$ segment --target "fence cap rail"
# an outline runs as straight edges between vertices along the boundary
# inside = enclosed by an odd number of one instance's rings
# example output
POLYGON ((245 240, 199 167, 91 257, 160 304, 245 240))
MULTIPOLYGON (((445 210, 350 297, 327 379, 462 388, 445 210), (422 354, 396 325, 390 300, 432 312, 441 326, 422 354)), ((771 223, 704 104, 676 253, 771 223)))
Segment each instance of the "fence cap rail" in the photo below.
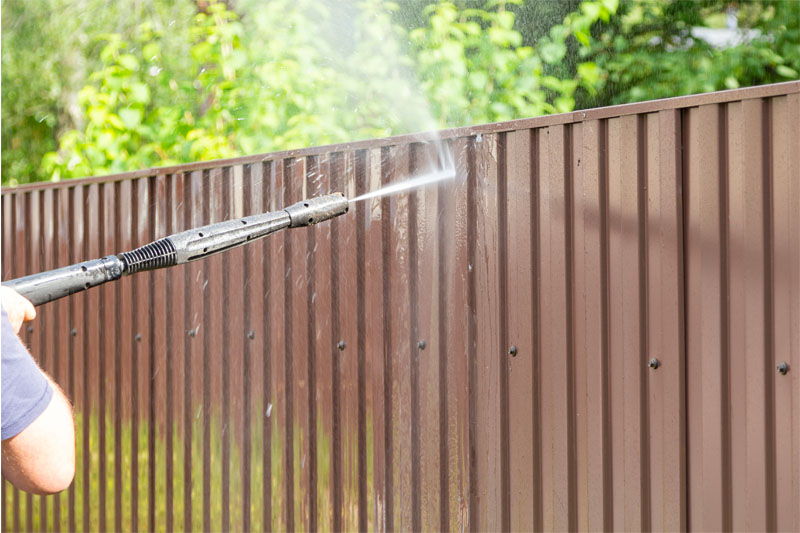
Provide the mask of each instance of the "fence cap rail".
POLYGON ((764 98, 800 93, 800 80, 706 93, 581 110, 564 113, 434 131, 400 135, 391 137, 361 140, 337 144, 316 146, 268 153, 150 168, 114 174, 62 180, 58 182, 39 182, 3 188, 3 192, 21 192, 45 188, 57 188, 79 186, 94 183, 106 183, 151 176, 156 176, 199 171, 292 158, 299 158, 339 152, 373 149, 400 144, 413 143, 423 143, 482 134, 498 133, 524 129, 529 129, 630 115, 680 109, 709 104, 717 104, 751 99, 764 98))

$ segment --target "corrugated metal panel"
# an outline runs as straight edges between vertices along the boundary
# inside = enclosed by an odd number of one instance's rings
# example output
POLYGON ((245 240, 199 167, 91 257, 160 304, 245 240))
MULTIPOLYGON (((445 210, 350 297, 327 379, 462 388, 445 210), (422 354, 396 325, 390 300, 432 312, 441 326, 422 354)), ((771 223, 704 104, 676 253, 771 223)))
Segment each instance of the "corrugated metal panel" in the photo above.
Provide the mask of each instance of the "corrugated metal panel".
MULTIPOLYGON (((800 529, 800 274, 800 83, 791 83, 442 132, 458 167, 455 181, 357 204, 350 215, 310 229, 291 230, 198 263, 142 274, 44 306, 22 337, 76 404, 79 464, 74 486, 57 497, 28 496, 3 483, 3 530, 311 530, 800 529), (775 371, 783 360, 792 368, 785 376, 775 371)), ((427 169, 436 158, 435 146, 416 136, 4 190, 2 199, 3 279, 134 248, 155 238, 211 222, 271 210, 309 196, 340 190, 352 197, 427 169)))

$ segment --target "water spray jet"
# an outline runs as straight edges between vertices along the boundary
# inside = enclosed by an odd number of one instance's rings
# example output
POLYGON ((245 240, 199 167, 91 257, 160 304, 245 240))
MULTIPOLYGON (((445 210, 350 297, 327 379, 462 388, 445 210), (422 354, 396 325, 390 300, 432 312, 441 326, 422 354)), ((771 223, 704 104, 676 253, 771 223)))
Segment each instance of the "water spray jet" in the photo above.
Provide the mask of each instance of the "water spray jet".
POLYGON ((449 169, 423 174, 405 181, 388 185, 377 190, 369 192, 350 200, 350 203, 355 203, 364 200, 394 194, 411 189, 420 187, 442 181, 455 178, 455 169, 449 169))

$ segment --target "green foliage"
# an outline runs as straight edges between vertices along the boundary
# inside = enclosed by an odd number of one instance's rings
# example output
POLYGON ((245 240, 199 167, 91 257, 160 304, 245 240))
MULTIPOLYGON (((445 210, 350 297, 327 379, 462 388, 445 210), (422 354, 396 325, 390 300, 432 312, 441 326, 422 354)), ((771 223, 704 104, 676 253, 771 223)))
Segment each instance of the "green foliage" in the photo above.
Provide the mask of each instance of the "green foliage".
POLYGON ((620 8, 619 13, 595 32, 595 36, 583 41, 582 54, 596 65, 602 88, 595 92, 588 91, 582 94, 578 105, 607 105, 706 92, 798 79, 800 70, 800 3, 780 1, 746 2, 739 5, 737 14, 741 30, 759 30, 760 36, 723 49, 716 49, 690 32, 695 27, 724 26, 726 11, 732 7, 728 1, 689 2, 682 0, 669 0, 650 2, 627 0, 620 8))
POLYGON ((451 126, 490 122, 572 110, 574 106, 573 94, 579 83, 591 84, 593 72, 582 68, 575 77, 560 78, 547 73, 547 66, 561 63, 567 52, 567 40, 572 36, 588 31, 592 24, 602 17, 606 20, 616 8, 615 2, 584 1, 585 13, 572 14, 534 46, 523 46, 523 36, 515 27, 515 14, 506 7, 510 4, 522 4, 521 0, 495 0, 488 3, 486 9, 460 8, 450 2, 442 2, 428 6, 429 26, 411 31, 411 38, 416 47, 416 62, 423 88, 440 123, 451 126))
POLYGON ((425 107, 404 78, 405 71, 383 58, 403 56, 381 32, 395 30, 375 0, 363 2, 357 46, 341 57, 329 56, 329 47, 321 38, 323 25, 330 15, 323 6, 310 0, 276 0, 251 11, 253 15, 244 22, 222 2, 212 2, 203 13, 198 13, 187 30, 192 43, 182 71, 174 70, 165 63, 164 33, 144 24, 131 44, 116 34, 103 35, 102 68, 91 75, 90 84, 81 90, 79 102, 88 122, 84 128, 68 131, 60 137, 59 149, 44 156, 43 169, 55 179, 112 172, 322 144, 386 135, 412 126, 413 111, 400 114, 387 112, 397 106, 413 110, 425 107))
POLYGON ((242 0, 229 4, 213 0, 200 7, 191 0, 146 0, 106 4, 104 0, 84 0, 80 12, 67 0, 44 0, 34 3, 3 2, 3 131, 2 178, 4 184, 118 172, 128 170, 518 118, 576 109, 795 79, 800 71, 800 2, 764 1, 731 3, 727 0, 590 0, 550 3, 515 0, 411 0, 400 3, 378 0, 328 4, 314 0, 242 0), (696 27, 722 27, 734 7, 741 27, 761 32, 747 44, 717 49, 691 34, 696 27))
POLYGON ((207 13, 198 13, 189 29, 192 44, 187 59, 195 75, 191 83, 163 67, 162 53, 165 48, 163 34, 147 23, 140 26, 133 44, 123 40, 119 34, 101 35, 103 46, 100 56, 103 66, 89 77, 90 83, 79 92, 79 103, 86 118, 84 130, 70 130, 60 137, 59 151, 46 154, 42 165, 55 179, 92 174, 104 174, 204 158, 230 157, 236 154, 232 139, 236 129, 236 105, 240 93, 248 87, 236 82, 246 63, 240 40, 242 30, 234 14, 219 3, 210 5, 207 13))
POLYGON ((188 43, 184 38, 186 22, 196 10, 192 0, 140 0, 136 2, 109 2, 98 0, 39 0, 32 2, 4 0, 2 4, 2 133, 2 185, 47 180, 51 177, 41 166, 44 153, 57 149, 59 137, 67 131, 85 127, 85 117, 78 100, 79 91, 84 87, 90 74, 102 68, 100 56, 101 42, 97 37, 102 32, 114 32, 128 40, 135 34, 141 20, 148 20, 156 29, 171 28, 164 41, 174 68, 180 68, 188 43))

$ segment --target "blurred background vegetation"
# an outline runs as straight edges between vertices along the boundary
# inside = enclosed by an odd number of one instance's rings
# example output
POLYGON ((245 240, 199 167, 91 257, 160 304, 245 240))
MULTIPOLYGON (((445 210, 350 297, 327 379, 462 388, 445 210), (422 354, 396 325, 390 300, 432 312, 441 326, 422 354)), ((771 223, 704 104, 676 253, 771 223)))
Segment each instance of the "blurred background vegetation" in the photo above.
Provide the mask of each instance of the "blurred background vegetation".
POLYGON ((128 170, 534 116, 550 113, 798 79, 800 70, 800 1, 666 0, 403 0, 395 3, 381 0, 119 0, 2 0, 2 185, 113 173, 128 170))

